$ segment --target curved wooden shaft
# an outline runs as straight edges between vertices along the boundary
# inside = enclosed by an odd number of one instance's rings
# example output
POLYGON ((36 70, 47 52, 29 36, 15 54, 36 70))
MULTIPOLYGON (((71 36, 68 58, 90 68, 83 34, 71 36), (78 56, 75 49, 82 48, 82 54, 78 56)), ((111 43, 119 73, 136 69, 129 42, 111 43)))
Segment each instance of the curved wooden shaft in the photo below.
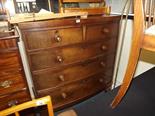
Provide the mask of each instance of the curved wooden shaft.
POLYGON ((143 18, 144 20, 143 9, 143 5, 142 0, 134 0, 134 15, 137 17, 134 17, 134 30, 132 44, 130 53, 129 60, 127 68, 123 81, 123 83, 120 88, 118 92, 111 105, 112 108, 115 108, 120 102, 126 93, 128 89, 131 82, 133 75, 134 77, 134 72, 135 72, 139 57, 140 53, 143 40, 144 28, 144 22, 143 18))
POLYGON ((138 49, 137 46, 134 46, 133 50, 137 51, 135 52, 131 52, 128 65, 125 76, 123 82, 123 83, 120 88, 118 92, 111 105, 113 109, 114 108, 119 104, 119 103, 122 99, 126 93, 132 80, 132 78, 134 74, 137 64, 139 58, 140 50, 141 50, 140 47, 138 49))

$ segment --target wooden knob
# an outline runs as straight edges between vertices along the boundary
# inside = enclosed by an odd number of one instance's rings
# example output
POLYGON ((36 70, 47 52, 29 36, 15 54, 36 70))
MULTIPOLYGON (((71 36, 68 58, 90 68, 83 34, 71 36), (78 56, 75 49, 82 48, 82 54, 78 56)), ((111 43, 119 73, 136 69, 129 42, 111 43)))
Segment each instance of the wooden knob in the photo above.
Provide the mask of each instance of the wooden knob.
POLYGON ((61 42, 62 38, 61 40, 61 37, 58 35, 55 36, 55 41, 57 42, 61 42))
POLYGON ((100 63, 102 67, 105 67, 106 66, 104 62, 102 62, 100 63))
POLYGON ((105 82, 104 81, 103 78, 100 78, 99 81, 101 83, 105 82))
POLYGON ((56 42, 60 42, 61 41, 61 37, 59 35, 59 31, 57 29, 55 32, 55 40, 56 42))
POLYGON ((103 45, 101 47, 102 50, 106 50, 107 48, 107 46, 103 45))
POLYGON ((63 58, 61 56, 57 56, 57 61, 61 63, 62 61, 63 63, 63 58))
POLYGON ((61 95, 64 99, 67 97, 67 94, 63 92, 61 95))
POLYGON ((63 82, 65 81, 64 76, 65 75, 59 75, 59 79, 63 82))

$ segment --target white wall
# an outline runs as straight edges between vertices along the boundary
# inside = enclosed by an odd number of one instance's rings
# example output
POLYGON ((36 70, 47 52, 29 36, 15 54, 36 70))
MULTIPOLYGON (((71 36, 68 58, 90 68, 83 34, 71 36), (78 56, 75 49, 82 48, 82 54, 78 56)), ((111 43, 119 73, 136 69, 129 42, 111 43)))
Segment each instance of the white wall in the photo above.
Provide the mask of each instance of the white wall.
MULTIPOLYGON (((112 13, 113 12, 121 13, 124 6, 126 2, 126 0, 104 0, 106 1, 106 5, 109 6, 111 6, 112 13)), ((132 6, 130 9, 130 13, 132 13, 132 6)))
MULTIPOLYGON (((124 41, 122 49, 122 53, 120 55, 120 51, 121 45, 122 40, 119 41, 118 50, 118 52, 116 60, 116 65, 114 75, 114 81, 116 81, 116 86, 120 85, 122 83, 123 77, 125 73, 128 61, 129 54, 130 50, 132 36, 133 22, 132 20, 128 20, 127 25, 127 26, 125 34, 124 41), (120 58, 120 64, 118 64, 119 56, 120 58)), ((138 64, 137 69, 135 73, 135 76, 137 76, 141 74, 146 71, 155 66, 155 53, 152 53, 145 50, 142 50, 142 52, 140 56, 140 60, 138 64)), ((112 8, 112 13, 121 13, 126 1, 127 0, 106 0, 107 5, 110 5, 112 8)), ((133 12, 132 5, 129 12, 131 13, 133 12)), ((120 37, 122 37, 122 32, 121 35, 120 37)), ((124 20, 123 23, 124 25, 124 20)), ((121 32, 123 31, 122 29, 121 32)))
POLYGON ((136 71, 135 76, 137 76, 146 71, 153 67, 155 67, 155 53, 145 50, 142 50, 140 58, 140 62, 139 63, 136 71))
MULTIPOLYGON (((132 32, 132 20, 128 20, 126 29, 124 38, 122 38, 122 35, 124 26, 120 28, 123 28, 119 31, 121 31, 121 35, 119 39, 118 49, 116 50, 118 50, 117 53, 116 62, 114 74, 114 80, 117 86, 121 84, 123 77, 124 73, 125 75, 125 71, 128 61, 128 60, 130 49, 131 42, 132 32)), ((123 26, 125 23, 125 21, 123 21, 123 26)))

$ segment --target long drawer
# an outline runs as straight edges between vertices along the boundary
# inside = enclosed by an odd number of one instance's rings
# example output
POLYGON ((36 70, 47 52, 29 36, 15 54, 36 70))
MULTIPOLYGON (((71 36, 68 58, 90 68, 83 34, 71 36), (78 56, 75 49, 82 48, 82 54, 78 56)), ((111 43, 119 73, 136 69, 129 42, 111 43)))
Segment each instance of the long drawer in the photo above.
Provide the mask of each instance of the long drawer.
POLYGON ((11 94, 3 95, 5 96, 0 96, 0 109, 5 109, 11 106, 25 102, 30 100, 30 97, 27 91, 28 90, 22 90, 24 91, 16 92, 11 94))
POLYGON ((14 70, 21 68, 20 64, 19 63, 19 57, 18 59, 19 55, 18 51, 13 51, 15 52, 11 52, 1 53, 0 60, 0 70, 11 68, 16 69, 14 70))
POLYGON ((41 49, 46 48, 59 46, 72 44, 75 43, 80 43, 82 41, 83 37, 82 38, 83 32, 81 27, 75 27, 73 28, 56 29, 43 30, 33 31, 31 31, 25 32, 25 38, 26 38, 25 42, 28 50, 41 49))
POLYGON ((55 108, 59 108, 65 104, 66 105, 74 102, 85 98, 90 96, 98 92, 106 89, 107 88, 108 88, 105 83, 104 80, 104 76, 101 72, 100 74, 95 75, 83 80, 77 81, 73 83, 63 86, 65 87, 56 88, 55 90, 51 91, 39 91, 38 94, 39 97, 47 95, 51 95, 54 107, 55 108))
POLYGON ((33 71, 47 68, 53 68, 65 65, 71 64, 77 62, 83 61, 89 58, 96 56, 105 54, 114 52, 115 50, 116 45, 112 46, 111 45, 112 40, 105 42, 101 42, 85 44, 81 44, 76 46, 72 46, 63 48, 62 47, 55 49, 37 52, 29 54, 30 64, 31 67, 33 71))
POLYGON ((2 69, 4 68, 0 69, 1 70, 0 73, 0 78, 3 79, 11 77, 9 78, 11 78, 16 75, 18 74, 22 75, 20 74, 23 74, 23 68, 21 67, 17 67, 19 68, 6 68, 2 69))
POLYGON ((105 75, 109 75, 107 73, 107 69, 110 76, 111 75, 113 70, 112 65, 113 67, 114 60, 113 62, 114 56, 115 55, 111 55, 107 57, 100 57, 90 60, 85 61, 80 63, 80 64, 67 67, 63 69, 58 70, 50 71, 35 72, 33 75, 34 78, 33 78, 35 86, 36 89, 39 90, 51 88, 54 88, 63 85, 67 83, 69 83, 73 81, 80 80, 88 77, 89 76, 93 75, 99 72, 103 72, 105 75))

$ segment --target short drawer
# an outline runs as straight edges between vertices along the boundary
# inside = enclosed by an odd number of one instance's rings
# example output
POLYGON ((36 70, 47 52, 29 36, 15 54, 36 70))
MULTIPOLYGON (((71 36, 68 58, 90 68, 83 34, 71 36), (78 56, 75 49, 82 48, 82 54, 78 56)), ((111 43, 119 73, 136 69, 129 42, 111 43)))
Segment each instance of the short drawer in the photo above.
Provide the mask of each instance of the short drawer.
POLYGON ((5 78, 4 76, 0 77, 0 95, 2 95, 14 92, 24 90, 22 89, 26 88, 26 84, 24 78, 23 79, 22 74, 19 73, 18 75, 18 73, 16 74, 5 75, 5 78))
POLYGON ((66 45, 70 44, 79 43, 81 42, 83 38, 82 37, 82 28, 80 27, 76 27, 72 28, 56 29, 47 30, 43 30, 33 31, 25 32, 25 42, 28 50, 32 50, 37 49, 47 48, 59 46, 66 45))
POLYGON ((37 52, 29 54, 30 58, 29 56, 30 61, 30 65, 33 71, 47 68, 53 68, 66 65, 72 64, 74 63, 83 61, 89 59, 87 58, 95 57, 99 55, 106 55, 108 53, 114 52, 116 47, 116 45, 111 45, 112 40, 107 42, 93 43, 89 43, 75 46, 62 48, 55 49, 44 51, 37 52))
POLYGON ((105 82, 104 83, 104 78, 103 74, 96 74, 98 75, 91 76, 91 77, 84 80, 79 81, 72 83, 60 88, 56 88, 55 90, 51 91, 39 91, 38 94, 40 98, 40 96, 51 95, 54 107, 54 108, 58 108, 64 105, 64 104, 67 105, 71 103, 74 103, 76 100, 76 102, 92 95, 96 94, 98 92, 105 90, 107 88, 105 82))
POLYGON ((30 96, 28 92, 25 90, 23 91, 14 93, 5 95, 6 96, 0 96, 0 110, 2 110, 17 104, 19 104, 30 100, 30 96))
POLYGON ((2 53, 1 52, 0 61, 0 70, 10 68, 18 68, 16 69, 20 68, 19 59, 19 54, 17 50, 16 52, 2 53))
POLYGON ((33 78, 35 86, 36 89, 39 90, 45 89, 58 87, 63 85, 67 83, 70 83, 74 81, 81 80, 85 78, 87 78, 92 75, 96 74, 100 72, 105 73, 103 74, 107 75, 107 71, 112 73, 109 73, 112 75, 114 59, 114 55, 109 55, 111 56, 108 56, 96 58, 92 60, 88 60, 77 65, 66 67, 63 69, 58 70, 50 71, 37 72, 33 74, 33 78))
POLYGON ((107 23, 103 25, 100 24, 96 25, 98 24, 94 25, 96 24, 92 25, 87 25, 86 36, 86 40, 88 41, 92 41, 101 40, 105 41, 111 38, 113 38, 117 39, 118 32, 119 28, 118 30, 119 25, 117 23, 113 23, 109 22, 111 23, 107 23))

